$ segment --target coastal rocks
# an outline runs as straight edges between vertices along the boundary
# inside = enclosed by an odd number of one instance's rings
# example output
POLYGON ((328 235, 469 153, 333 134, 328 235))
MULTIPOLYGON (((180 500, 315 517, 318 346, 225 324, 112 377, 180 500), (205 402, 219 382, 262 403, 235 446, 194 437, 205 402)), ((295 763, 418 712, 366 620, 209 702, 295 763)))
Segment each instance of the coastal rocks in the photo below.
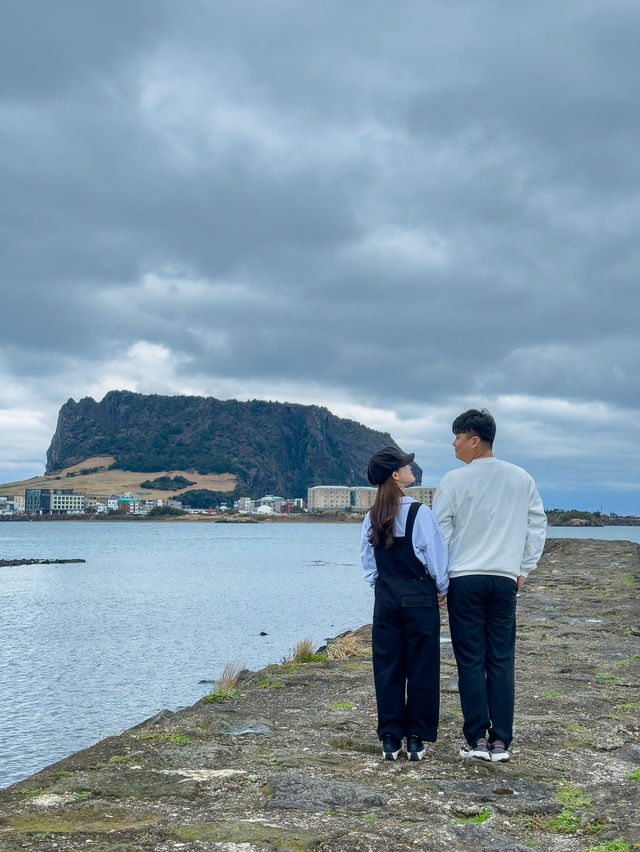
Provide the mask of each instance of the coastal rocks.
POLYGON ((470 849, 476 852, 538 852, 532 847, 516 842, 511 838, 489 831, 484 826, 468 825, 457 829, 456 834, 460 841, 460 849, 470 849))
POLYGON ((567 852, 631 852, 640 841, 640 547, 628 542, 553 540, 518 598, 515 736, 510 763, 500 764, 459 758, 462 725, 451 644, 441 645, 442 694, 439 735, 421 763, 383 761, 375 733, 376 717, 370 654, 371 625, 353 631, 358 656, 268 667, 259 673, 242 672, 235 697, 221 703, 200 702, 179 712, 163 711, 142 724, 69 757, 0 793, 0 849, 4 852, 69 852, 87 848, 100 852, 400 852, 477 852, 481 850, 567 852))
POLYGON ((149 727, 155 725, 160 725, 169 720, 175 715, 175 712, 168 709, 163 709, 153 716, 139 723, 130 730, 136 730, 149 727))
POLYGON ((243 722, 237 722, 221 728, 221 731, 229 734, 235 737, 245 736, 249 734, 257 734, 269 737, 273 736, 274 732, 267 724, 257 721, 250 720, 243 722))
POLYGON ((338 781, 316 779, 297 772, 286 772, 276 776, 264 789, 273 796, 269 805, 273 808, 287 808, 311 811, 323 811, 329 808, 336 808, 344 811, 355 812, 381 807, 387 803, 389 797, 376 792, 365 786, 338 781))
POLYGON ((62 564, 85 563, 85 559, 78 558, 58 559, 29 558, 31 559, 0 559, 0 567, 10 567, 37 564, 62 564))

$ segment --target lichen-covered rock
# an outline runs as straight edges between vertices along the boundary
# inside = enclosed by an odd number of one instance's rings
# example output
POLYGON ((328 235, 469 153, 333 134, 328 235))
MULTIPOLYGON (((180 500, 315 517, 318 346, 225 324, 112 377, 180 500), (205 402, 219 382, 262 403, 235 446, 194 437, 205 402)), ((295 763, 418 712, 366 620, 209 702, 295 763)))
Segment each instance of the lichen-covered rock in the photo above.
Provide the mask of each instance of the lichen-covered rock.
POLYGON ((275 776, 266 789, 272 793, 271 808, 290 808, 311 811, 321 811, 334 808, 349 812, 356 812, 384 806, 389 798, 366 786, 338 781, 312 778, 299 772, 284 772, 275 776))
POLYGON ((0 792, 0 850, 130 852, 290 852, 404 852, 415 849, 427 852, 522 852, 542 848, 549 852, 579 852, 601 848, 632 851, 640 840, 640 547, 628 542, 553 540, 519 598, 515 736, 510 763, 497 764, 459 759, 462 722, 456 688, 456 672, 450 642, 442 645, 442 702, 439 738, 420 763, 383 761, 376 736, 375 699, 369 654, 370 625, 355 632, 365 649, 359 657, 270 667, 240 680, 237 697, 221 703, 200 703, 175 713, 164 712, 121 735, 104 740, 0 792))

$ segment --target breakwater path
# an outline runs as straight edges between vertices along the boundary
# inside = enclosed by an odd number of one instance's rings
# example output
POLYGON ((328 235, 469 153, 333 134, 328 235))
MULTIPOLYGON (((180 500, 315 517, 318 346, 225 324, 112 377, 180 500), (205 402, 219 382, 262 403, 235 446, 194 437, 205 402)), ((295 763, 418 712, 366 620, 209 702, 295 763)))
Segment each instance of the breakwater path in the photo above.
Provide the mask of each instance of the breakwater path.
POLYGON ((270 666, 259 672, 244 672, 228 698, 157 717, 73 755, 0 792, 0 850, 128 850, 244 852, 318 850, 345 852, 424 850, 466 852, 481 850, 633 850, 640 839, 640 547, 631 542, 553 539, 519 600, 515 737, 510 764, 493 764, 459 758, 461 720, 451 644, 443 644, 441 725, 438 739, 421 763, 383 762, 375 733, 375 709, 370 656, 370 628, 364 626, 346 641, 329 647, 330 659, 270 666))

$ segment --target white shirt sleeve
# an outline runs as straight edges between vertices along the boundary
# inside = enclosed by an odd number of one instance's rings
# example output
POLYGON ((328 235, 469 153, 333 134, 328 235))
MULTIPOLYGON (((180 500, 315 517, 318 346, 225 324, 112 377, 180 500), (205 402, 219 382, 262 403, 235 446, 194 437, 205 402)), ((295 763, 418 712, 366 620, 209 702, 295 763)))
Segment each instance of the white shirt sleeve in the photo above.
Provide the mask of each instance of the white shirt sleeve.
POLYGON ((542 501, 532 479, 529 496, 529 507, 527 517, 527 531, 524 550, 520 568, 520 574, 526 577, 536 566, 544 548, 547 520, 542 501))
POLYGON ((363 522, 361 536, 360 553, 363 570, 363 578, 373 589, 378 575, 375 559, 374 549, 368 538, 370 527, 369 513, 367 513, 363 522))
POLYGON ((447 594, 449 582, 447 569, 448 561, 448 551, 434 513, 426 505, 421 505, 416 515, 412 538, 413 548, 417 558, 425 565, 430 576, 434 579, 438 592, 443 595, 447 594))
POLYGON ((445 544, 448 548, 454 529, 454 518, 453 511, 446 493, 446 489, 442 487, 442 482, 436 490, 433 505, 433 511, 436 517, 445 544))

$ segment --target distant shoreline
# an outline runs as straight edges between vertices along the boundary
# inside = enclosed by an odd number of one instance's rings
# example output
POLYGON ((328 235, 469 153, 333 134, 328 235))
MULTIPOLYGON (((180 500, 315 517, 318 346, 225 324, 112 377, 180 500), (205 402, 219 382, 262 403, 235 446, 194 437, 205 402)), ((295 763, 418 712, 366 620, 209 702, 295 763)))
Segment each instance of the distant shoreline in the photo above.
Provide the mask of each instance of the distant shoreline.
POLYGON ((223 516, 217 515, 190 515, 147 517, 140 515, 110 515, 106 516, 66 515, 55 516, 47 515, 14 515, 0 516, 0 522, 66 522, 95 523, 99 524, 108 523, 130 523, 134 522, 157 523, 208 523, 231 524, 298 523, 362 523, 363 516, 354 516, 338 513, 324 513, 320 514, 290 515, 275 514, 270 516, 242 515, 223 516))
MULTIPOLYGON (((157 523, 203 523, 234 524, 341 523, 361 523, 364 516, 353 515, 339 512, 322 512, 324 513, 257 515, 211 515, 189 514, 173 516, 146 517, 142 515, 113 514, 96 516, 84 515, 0 515, 0 522, 15 522, 28 523, 33 522, 102 523, 130 523, 134 522, 157 523)), ((609 517, 576 521, 575 519, 560 521, 548 515, 548 526, 552 528, 594 528, 632 526, 640 526, 640 518, 631 516, 625 517, 609 517)))

